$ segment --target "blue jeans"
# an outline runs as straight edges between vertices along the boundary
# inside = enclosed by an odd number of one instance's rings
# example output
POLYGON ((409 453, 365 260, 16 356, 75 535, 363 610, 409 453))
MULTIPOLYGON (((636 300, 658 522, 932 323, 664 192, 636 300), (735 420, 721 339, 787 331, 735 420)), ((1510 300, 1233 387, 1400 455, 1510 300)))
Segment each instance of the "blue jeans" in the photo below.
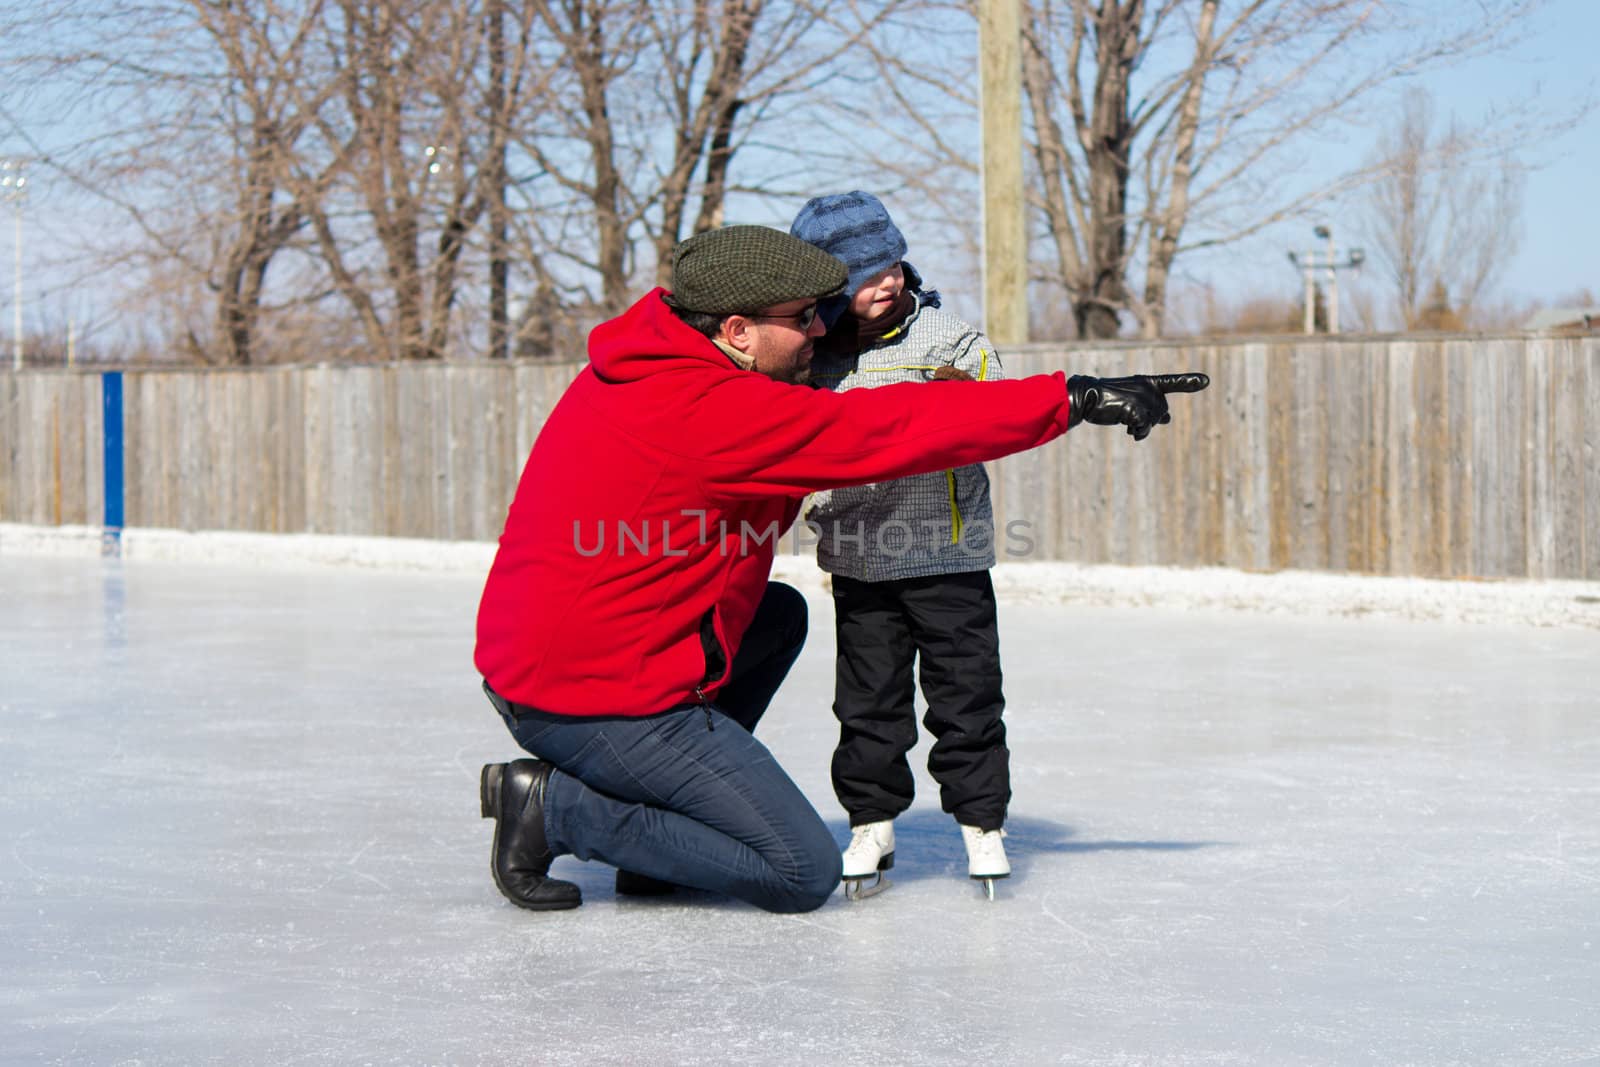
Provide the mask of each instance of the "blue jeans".
POLYGON ((806 912, 822 905, 840 881, 841 856, 822 818, 765 747, 750 733, 798 652, 805 633, 805 601, 793 590, 773 582, 740 649, 723 696, 729 706, 696 705, 642 718, 598 718, 518 714, 514 704, 500 712, 521 747, 555 765, 545 793, 545 832, 554 854, 597 860, 669 882, 724 893, 774 912, 806 912))

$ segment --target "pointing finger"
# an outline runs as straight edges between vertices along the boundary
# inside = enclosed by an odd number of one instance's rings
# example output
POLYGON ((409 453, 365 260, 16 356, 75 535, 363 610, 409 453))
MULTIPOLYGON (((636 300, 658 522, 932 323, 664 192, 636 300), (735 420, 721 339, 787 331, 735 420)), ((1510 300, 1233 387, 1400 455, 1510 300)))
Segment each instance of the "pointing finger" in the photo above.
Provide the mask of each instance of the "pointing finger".
POLYGON ((1191 372, 1189 373, 1150 375, 1150 381, 1163 393, 1171 393, 1175 392, 1188 393, 1198 392, 1208 387, 1210 378, 1205 373, 1191 372))

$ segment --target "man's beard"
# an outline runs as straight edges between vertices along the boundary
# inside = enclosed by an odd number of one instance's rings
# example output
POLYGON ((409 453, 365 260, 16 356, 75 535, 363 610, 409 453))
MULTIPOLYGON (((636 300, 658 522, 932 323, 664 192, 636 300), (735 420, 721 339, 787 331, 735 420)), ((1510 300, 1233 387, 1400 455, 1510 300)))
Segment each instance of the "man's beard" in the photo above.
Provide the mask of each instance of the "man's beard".
POLYGON ((792 384, 808 384, 811 377, 811 361, 814 354, 814 345, 808 344, 795 355, 795 363, 787 379, 792 384))

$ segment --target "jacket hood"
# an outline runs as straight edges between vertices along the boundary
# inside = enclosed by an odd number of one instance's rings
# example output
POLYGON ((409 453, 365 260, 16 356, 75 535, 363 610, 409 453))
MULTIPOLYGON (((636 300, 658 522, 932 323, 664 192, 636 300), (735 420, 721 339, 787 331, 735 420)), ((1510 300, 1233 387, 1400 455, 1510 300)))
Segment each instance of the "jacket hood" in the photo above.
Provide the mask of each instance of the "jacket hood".
POLYGON ((725 368, 730 374, 738 372, 731 361, 710 339, 684 323, 665 303, 666 290, 658 287, 647 294, 622 314, 595 327, 589 336, 588 353, 591 366, 600 377, 611 382, 633 382, 644 376, 679 367, 704 369, 707 365, 725 368))

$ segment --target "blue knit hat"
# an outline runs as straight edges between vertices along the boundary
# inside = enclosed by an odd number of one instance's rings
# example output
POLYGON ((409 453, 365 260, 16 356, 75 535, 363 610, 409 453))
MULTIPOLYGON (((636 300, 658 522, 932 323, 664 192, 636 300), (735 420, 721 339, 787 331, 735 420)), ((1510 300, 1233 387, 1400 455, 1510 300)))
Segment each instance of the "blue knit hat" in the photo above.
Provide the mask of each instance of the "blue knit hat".
POLYGON ((844 292, 846 298, 854 295, 868 279, 900 263, 907 252, 907 242, 879 199, 868 193, 859 190, 813 198, 806 203, 792 223, 790 233, 843 261, 848 269, 848 278, 844 292))

